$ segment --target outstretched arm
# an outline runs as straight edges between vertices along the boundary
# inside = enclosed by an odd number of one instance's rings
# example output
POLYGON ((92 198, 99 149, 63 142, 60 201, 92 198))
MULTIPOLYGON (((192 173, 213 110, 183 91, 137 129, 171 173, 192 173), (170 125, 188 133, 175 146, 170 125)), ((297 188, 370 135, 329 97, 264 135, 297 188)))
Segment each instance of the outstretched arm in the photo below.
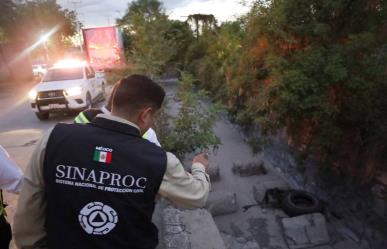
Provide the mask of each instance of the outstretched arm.
POLYGON ((180 206, 188 208, 196 208, 204 206, 208 197, 210 186, 209 176, 206 174, 205 167, 202 163, 196 162, 192 164, 192 174, 188 173, 183 167, 180 161, 171 153, 167 153, 167 168, 158 193, 163 197, 180 206))

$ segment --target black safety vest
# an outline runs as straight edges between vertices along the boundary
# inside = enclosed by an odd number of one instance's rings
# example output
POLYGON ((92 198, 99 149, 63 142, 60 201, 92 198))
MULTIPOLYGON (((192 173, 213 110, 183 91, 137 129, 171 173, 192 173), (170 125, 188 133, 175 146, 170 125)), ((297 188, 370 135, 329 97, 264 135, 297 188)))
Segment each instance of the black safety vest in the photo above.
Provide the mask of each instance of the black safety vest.
POLYGON ((155 248, 158 243, 158 232, 151 220, 155 204, 155 198, 158 192, 167 164, 166 152, 152 143, 140 137, 138 130, 130 125, 101 118, 96 118, 89 124, 58 124, 53 130, 47 144, 44 162, 44 178, 46 186, 47 208, 46 221, 48 245, 50 249, 140 249, 148 249, 155 248))

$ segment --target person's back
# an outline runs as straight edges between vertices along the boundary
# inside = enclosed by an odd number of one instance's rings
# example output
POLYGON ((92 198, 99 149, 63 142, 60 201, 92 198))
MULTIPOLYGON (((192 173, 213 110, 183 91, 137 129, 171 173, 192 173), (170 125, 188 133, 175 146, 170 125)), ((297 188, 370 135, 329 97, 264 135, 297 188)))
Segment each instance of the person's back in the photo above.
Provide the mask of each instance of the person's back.
POLYGON ((48 247, 57 249, 64 248, 129 248, 133 249, 142 248, 154 248, 157 244, 157 230, 151 222, 155 198, 160 186, 166 167, 166 152, 153 144, 141 138, 136 128, 129 129, 124 125, 104 119, 98 118, 88 125, 69 125, 63 124, 57 125, 51 134, 47 146, 44 169, 45 183, 47 187, 47 223, 48 247))
POLYGON ((120 80, 115 93, 111 114, 99 114, 90 124, 57 124, 53 130, 47 132, 37 144, 26 171, 25 178, 14 219, 14 232, 15 242, 19 249, 38 248, 47 243, 50 249, 128 248, 133 249, 154 249, 158 243, 157 230, 151 221, 157 194, 183 207, 203 207, 208 196, 210 183, 206 170, 208 166, 208 161, 203 154, 195 156, 190 174, 185 171, 180 161, 172 154, 164 151, 159 147, 140 137, 152 126, 156 114, 161 107, 165 94, 161 87, 145 76, 134 75, 120 80))
MULTIPOLYGON (((85 124, 89 123, 99 114, 110 114, 109 108, 105 107, 99 108, 92 108, 85 110, 81 112, 75 117, 74 122, 74 123, 81 124, 85 124)), ((159 142, 155 131, 151 128, 149 128, 148 131, 143 134, 142 138, 147 140, 155 144, 160 147, 161 147, 160 142, 159 142)))

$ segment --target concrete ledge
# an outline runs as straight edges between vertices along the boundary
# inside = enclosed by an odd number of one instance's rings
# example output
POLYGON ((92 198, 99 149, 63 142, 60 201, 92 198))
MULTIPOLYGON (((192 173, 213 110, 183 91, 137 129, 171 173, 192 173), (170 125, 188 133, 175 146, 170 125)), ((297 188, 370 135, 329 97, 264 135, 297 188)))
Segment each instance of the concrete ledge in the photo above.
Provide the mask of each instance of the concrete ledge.
POLYGON ((283 218, 282 223, 284 230, 286 240, 290 249, 310 248, 314 247, 329 244, 330 240, 327 230, 325 217, 319 213, 315 213, 289 218, 283 218))
POLYGON ((242 177, 258 175, 263 175, 267 173, 267 171, 264 166, 264 162, 262 160, 258 160, 260 161, 247 163, 242 163, 238 161, 236 161, 233 163, 232 172, 236 175, 242 176, 242 177))
POLYGON ((223 239, 227 249, 259 249, 261 248, 255 240, 248 240, 247 238, 241 237, 235 237, 231 235, 223 233, 221 235, 223 239))
POLYGON ((209 168, 208 167, 208 172, 207 172, 210 177, 210 179, 212 182, 220 180, 220 169, 218 164, 211 164, 209 168))
POLYGON ((216 216, 230 214, 237 212, 238 208, 238 202, 237 204, 236 194, 232 192, 210 192, 210 193, 209 197, 207 201, 206 208, 214 217, 216 216))
POLYGON ((172 207, 168 207, 163 210, 163 240, 165 249, 173 249, 177 248, 186 249, 190 249, 191 247, 188 233, 185 225, 182 219, 183 215, 181 210, 172 207))
POLYGON ((226 249, 223 240, 211 215, 208 211, 204 209, 184 210, 180 210, 171 206, 164 208, 163 215, 163 228, 164 232, 163 236, 164 248, 169 249, 226 249))
POLYGON ((289 187, 286 182, 285 182, 280 178, 276 179, 278 180, 273 180, 260 182, 254 185, 252 189, 254 199, 257 203, 261 203, 263 200, 265 196, 267 190, 275 188, 277 188, 285 190, 289 189, 289 187))
POLYGON ((191 249, 226 249, 223 240, 217 227, 211 215, 207 210, 203 209, 197 209, 193 210, 187 210, 183 212, 183 220, 189 234, 190 241, 191 245, 191 249))

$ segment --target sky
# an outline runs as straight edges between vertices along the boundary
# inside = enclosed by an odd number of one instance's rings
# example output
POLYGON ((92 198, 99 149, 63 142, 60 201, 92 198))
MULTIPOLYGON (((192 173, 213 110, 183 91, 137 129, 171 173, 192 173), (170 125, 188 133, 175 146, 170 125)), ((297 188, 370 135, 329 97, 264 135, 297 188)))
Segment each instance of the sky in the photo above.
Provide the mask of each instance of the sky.
MULTIPOLYGON (((171 19, 186 20, 187 16, 191 14, 214 14, 217 19, 221 22, 234 19, 238 16, 246 13, 249 9, 248 5, 254 1, 252 0, 173 0, 164 0, 163 3, 167 13, 171 19), (244 1, 244 5, 240 3, 244 1)), ((106 26, 115 24, 115 19, 123 16, 131 0, 57 0, 57 3, 66 8, 74 10, 75 5, 79 18, 85 27, 106 26)))

